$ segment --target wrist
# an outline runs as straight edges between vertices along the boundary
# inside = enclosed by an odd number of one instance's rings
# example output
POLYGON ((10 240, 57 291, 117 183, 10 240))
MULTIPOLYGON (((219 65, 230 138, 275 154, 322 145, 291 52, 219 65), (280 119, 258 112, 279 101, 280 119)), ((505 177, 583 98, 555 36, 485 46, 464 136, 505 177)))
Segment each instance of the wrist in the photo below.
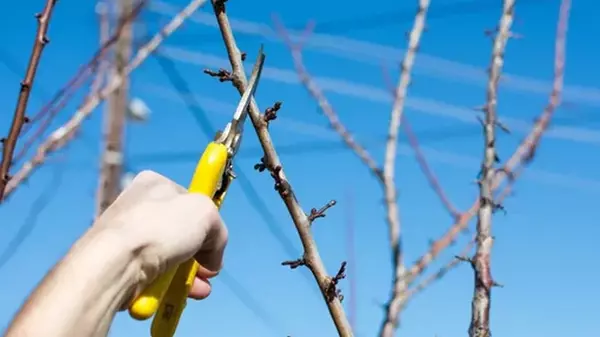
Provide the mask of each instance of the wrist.
POLYGON ((134 240, 118 229, 108 228, 93 228, 80 238, 67 255, 64 262, 73 264, 77 268, 87 272, 81 276, 81 281, 88 284, 88 289, 92 286, 99 289, 89 289, 93 292, 100 292, 105 291, 114 286, 119 289, 109 289, 113 292, 122 292, 119 297, 120 302, 126 299, 121 297, 130 295, 144 278, 142 271, 142 256, 145 249, 143 243, 134 240))
POLYGON ((110 229, 92 228, 75 244, 65 257, 46 277, 42 283, 30 297, 8 331, 6 336, 83 336, 102 335, 103 331, 107 330, 113 317, 120 308, 132 295, 140 283, 141 268, 135 243, 130 242, 116 230, 110 229))

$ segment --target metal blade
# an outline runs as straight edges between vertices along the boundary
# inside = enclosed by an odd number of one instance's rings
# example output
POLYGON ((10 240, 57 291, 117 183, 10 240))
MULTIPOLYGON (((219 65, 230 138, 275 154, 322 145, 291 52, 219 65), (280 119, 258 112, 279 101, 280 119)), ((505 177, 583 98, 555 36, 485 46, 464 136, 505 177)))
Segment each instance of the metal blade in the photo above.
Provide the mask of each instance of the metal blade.
POLYGON ((233 117, 232 122, 240 122, 243 123, 237 126, 241 128, 245 119, 247 115, 247 109, 251 101, 258 86, 259 81, 262 71, 265 59, 265 55, 263 52, 263 47, 261 44, 258 56, 253 68, 251 75, 247 88, 240 100, 233 117))

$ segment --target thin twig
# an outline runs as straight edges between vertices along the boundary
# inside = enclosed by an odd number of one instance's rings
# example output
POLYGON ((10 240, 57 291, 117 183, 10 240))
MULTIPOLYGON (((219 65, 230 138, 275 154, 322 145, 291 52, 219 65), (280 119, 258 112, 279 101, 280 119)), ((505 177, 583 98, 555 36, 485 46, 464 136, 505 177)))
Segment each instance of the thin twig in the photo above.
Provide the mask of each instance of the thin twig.
MULTIPOLYGON (((29 161, 23 164, 19 170, 6 186, 6 195, 13 191, 18 185, 31 175, 34 169, 43 163, 48 154, 61 148, 72 138, 83 122, 99 104, 121 84, 123 79, 119 76, 115 76, 102 90, 85 101, 69 121, 57 129, 38 147, 36 155, 29 161)), ((171 34, 182 25, 185 20, 208 0, 193 0, 165 26, 147 43, 141 48, 137 52, 133 58, 128 64, 123 76, 127 76, 135 69, 171 34)))
POLYGON ((25 114, 27 107, 29 97, 33 86, 36 73, 41 57, 45 45, 49 43, 47 35, 49 24, 56 0, 47 0, 45 7, 42 13, 35 14, 38 22, 38 27, 31 55, 24 79, 20 85, 20 90, 17 103, 8 137, 3 140, 3 147, 2 160, 0 164, 0 204, 4 197, 6 185, 10 179, 9 173, 17 140, 23 126, 28 120, 25 114))
MULTIPOLYGON (((419 141, 410 124, 406 116, 403 116, 401 125, 407 137, 410 147, 414 152, 418 163, 429 184, 453 219, 458 219, 460 213, 456 207, 455 207, 446 193, 433 170, 429 164, 420 146, 419 141)), ((389 77, 387 71, 383 71, 385 81, 391 93, 395 96, 395 88, 393 88, 389 77)))
POLYGON ((504 0, 502 14, 499 21, 497 34, 494 40, 489 70, 489 79, 487 87, 487 97, 484 110, 485 114, 485 120, 481 122, 484 130, 484 151, 481 168, 480 177, 478 181, 480 206, 478 212, 476 239, 476 251, 474 256, 470 261, 474 271, 474 292, 472 302, 472 312, 469 330, 469 337, 491 337, 490 322, 490 316, 492 287, 496 284, 492 277, 490 261, 493 247, 494 239, 492 235, 492 223, 493 213, 500 207, 493 198, 493 188, 495 172, 495 164, 499 161, 496 146, 496 139, 498 89, 498 85, 504 61, 504 53, 514 17, 515 0, 504 0))
MULTIPOLYGON (((335 286, 343 271, 342 269, 335 277, 330 277, 321 259, 315 242, 310 230, 310 222, 308 217, 301 207, 285 174, 280 160, 274 146, 265 121, 254 99, 253 98, 249 108, 249 116, 255 129, 264 152, 264 160, 276 183, 276 187, 290 214, 301 240, 304 250, 303 258, 298 261, 311 271, 320 289, 337 330, 339 336, 348 337, 353 336, 350 325, 346 316, 335 286), (337 296, 332 296, 333 292, 337 296)), ((225 10, 224 0, 211 0, 232 68, 231 72, 233 76, 232 82, 241 96, 246 88, 247 82, 240 52, 235 41, 225 10)))
POLYGON ((433 170, 430 166, 419 144, 419 141, 405 115, 403 119, 402 126, 409 143, 415 154, 416 159, 430 186, 436 194, 444 207, 455 220, 460 216, 460 212, 454 205, 446 193, 433 170))
MULTIPOLYGON (((328 120, 331 127, 339 134, 346 145, 355 152, 360 159, 371 171, 376 176, 380 182, 383 182, 383 173, 376 161, 365 148, 359 142, 340 120, 332 105, 331 105, 323 92, 313 80, 303 63, 302 50, 302 41, 298 43, 294 43, 290 37, 286 29, 278 18, 275 15, 273 18, 277 31, 287 45, 291 52, 295 68, 300 80, 308 91, 311 96, 316 100, 322 112, 328 120)), ((314 25, 308 23, 302 35, 307 38, 314 28, 314 25)))
MULTIPOLYGON (((407 293, 407 300, 403 304, 403 309, 408 304, 408 300, 413 298, 417 294, 423 291, 433 283, 441 279, 450 271, 459 265, 460 265, 461 260, 457 258, 454 258, 447 264, 434 273, 425 278, 415 285, 410 288, 407 293)), ((466 245, 458 256, 465 256, 469 254, 475 244, 475 240, 470 240, 468 244, 466 245)))
POLYGON ((565 54, 569 16, 571 7, 571 0, 562 0, 561 3, 556 35, 554 67, 554 77, 552 90, 550 96, 549 101, 541 115, 537 118, 532 130, 507 162, 502 170, 500 170, 496 176, 495 186, 500 185, 506 177, 512 180, 511 173, 518 165, 530 163, 534 157, 536 150, 543 135, 547 129, 557 107, 561 104, 564 81, 565 54))

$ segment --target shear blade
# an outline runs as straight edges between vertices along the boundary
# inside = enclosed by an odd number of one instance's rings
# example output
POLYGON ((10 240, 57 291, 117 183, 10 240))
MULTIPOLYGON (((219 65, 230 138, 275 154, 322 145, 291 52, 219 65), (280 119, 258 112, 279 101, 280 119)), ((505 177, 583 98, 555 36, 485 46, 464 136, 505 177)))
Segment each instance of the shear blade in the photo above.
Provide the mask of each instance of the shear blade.
POLYGON ((261 44, 256 62, 255 62, 248 85, 245 91, 242 96, 234 114, 232 121, 239 123, 239 128, 241 128, 244 121, 247 115, 247 109, 256 91, 262 71, 265 59, 265 55, 263 52, 263 47, 261 44))

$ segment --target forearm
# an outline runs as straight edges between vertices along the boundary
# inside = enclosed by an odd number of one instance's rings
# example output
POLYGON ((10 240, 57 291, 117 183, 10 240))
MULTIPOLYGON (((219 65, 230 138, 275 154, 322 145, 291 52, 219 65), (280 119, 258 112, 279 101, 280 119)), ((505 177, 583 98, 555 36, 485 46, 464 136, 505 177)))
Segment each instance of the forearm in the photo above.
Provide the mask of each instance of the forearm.
POLYGON ((63 260, 49 273, 23 306, 7 332, 6 337, 69 336, 85 337, 106 335, 112 319, 121 306, 133 292, 141 274, 140 264, 135 254, 136 248, 127 244, 119 233, 103 230, 91 230, 80 239, 63 260))

